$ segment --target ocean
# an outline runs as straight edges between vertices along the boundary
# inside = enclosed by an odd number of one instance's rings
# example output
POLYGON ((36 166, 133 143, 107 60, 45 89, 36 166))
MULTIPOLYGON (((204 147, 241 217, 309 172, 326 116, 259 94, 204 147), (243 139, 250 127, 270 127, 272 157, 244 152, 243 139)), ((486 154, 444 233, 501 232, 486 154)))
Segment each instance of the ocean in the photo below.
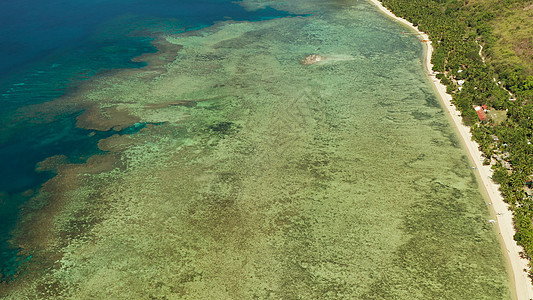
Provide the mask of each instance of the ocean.
POLYGON ((408 29, 388 18, 365 0, 321 1, 164 1, 149 2, 102 1, 94 3, 61 2, 10 4, 1 19, 2 59, 0 157, 2 164, 0 234, 2 238, 0 295, 8 299, 101 298, 270 299, 510 299, 510 288, 503 255, 484 198, 480 195, 476 179, 423 67, 423 46, 416 36, 401 34, 408 29), (315 64, 302 63, 313 57, 321 59, 315 64))
POLYGON ((19 207, 46 181, 55 175, 51 172, 35 172, 37 163, 56 155, 67 155, 71 163, 81 163, 93 154, 100 153, 97 144, 100 139, 110 136, 116 132, 95 132, 77 127, 75 123, 79 111, 64 113, 45 121, 35 121, 47 112, 39 112, 40 117, 23 115, 20 111, 29 106, 50 101, 65 95, 74 90, 79 83, 114 69, 143 67, 145 63, 132 61, 133 57, 157 51, 151 44, 153 33, 173 34, 206 27, 223 20, 244 20, 255 21, 286 16, 287 13, 269 8, 254 12, 249 12, 231 1, 98 1, 89 3, 84 1, 23 1, 19 2, 3 2, 0 15, 0 100, 2 104, 0 111, 0 179, 0 264, 0 274, 9 275, 15 274, 20 261, 28 259, 16 255, 18 249, 7 243, 10 233, 17 221, 19 207))

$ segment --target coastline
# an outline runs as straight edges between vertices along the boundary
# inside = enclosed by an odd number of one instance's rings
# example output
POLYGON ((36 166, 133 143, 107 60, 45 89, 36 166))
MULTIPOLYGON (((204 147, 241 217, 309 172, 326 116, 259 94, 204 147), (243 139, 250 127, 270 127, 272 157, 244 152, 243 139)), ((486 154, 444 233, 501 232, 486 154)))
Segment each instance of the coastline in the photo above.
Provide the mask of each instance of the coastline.
MULTIPOLYGON (((494 182, 490 178, 492 171, 489 165, 483 165, 483 158, 477 142, 473 141, 469 127, 465 126, 462 122, 461 114, 451 102, 452 98, 446 91, 446 87, 433 75, 431 75, 431 80, 447 112, 451 118, 456 129, 459 134, 466 149, 477 170, 477 174, 484 191, 490 200, 491 206, 496 218, 499 233, 511 268, 514 286, 513 292, 515 297, 520 300, 533 299, 533 286, 527 272, 523 269, 529 270, 528 259, 522 259, 519 254, 522 250, 515 242, 513 238, 515 231, 513 224, 513 215, 504 201, 499 191, 499 185, 494 182)), ((431 61, 433 49, 428 35, 420 30, 411 23, 404 19, 398 17, 385 7, 377 0, 368 0, 373 4, 382 12, 397 21, 409 27, 418 33, 423 40, 428 40, 425 47, 426 49, 424 64, 429 75, 433 73, 431 61)))
MULTIPOLYGON (((401 54, 373 30, 385 28, 385 37, 393 41, 401 30, 369 5, 359 12, 334 6, 318 18, 286 18, 253 24, 249 22, 229 22, 191 34, 180 34, 167 39, 183 47, 163 69, 171 77, 151 68, 139 73, 122 69, 86 83, 78 98, 96 106, 85 123, 95 127, 109 127, 117 112, 131 113, 143 122, 157 123, 129 136, 116 134, 98 143, 105 156, 81 165, 63 165, 41 195, 51 195, 44 209, 38 198, 27 206, 29 218, 19 230, 29 240, 20 240, 28 254, 35 255, 14 284, 6 287, 6 299, 80 297, 103 294, 111 298, 180 297, 221 299, 228 298, 353 298, 424 298, 511 299, 507 269, 502 265, 501 244, 495 240, 492 225, 483 223, 488 216, 471 180, 463 150, 450 145, 446 135, 416 117, 438 114, 438 127, 446 123, 434 98, 429 105, 421 105, 429 90, 420 58, 425 51, 418 47, 417 40, 407 38, 408 50, 401 54), (369 60, 306 68, 297 64, 310 50, 308 42, 295 45, 293 41, 313 41, 318 28, 328 38, 320 43, 324 53, 344 53, 345 49, 371 49, 383 54, 384 63, 369 60), (362 31, 360 26, 348 26, 356 17, 367 18, 368 39, 352 38, 362 31), (460 172, 440 181, 441 166, 452 169, 456 162, 462 165, 460 172), (446 197, 465 208, 450 216, 446 197), (416 153, 420 157, 405 174, 405 165, 416 153), (465 249, 489 249, 480 255, 470 255, 465 249), (414 118, 398 119, 407 111, 421 113, 414 118), (422 92, 410 98, 404 95, 415 87, 422 92), (393 70, 393 81, 379 79, 393 70), (402 110, 392 112, 388 106, 398 103, 402 110), (374 82, 376 93, 364 90, 374 82), (472 240, 471 231, 482 228, 472 240), (397 58, 409 63, 398 65, 397 58)), ((341 54, 325 57, 333 60, 352 58, 341 54)), ((54 168, 45 162, 41 167, 54 168)))

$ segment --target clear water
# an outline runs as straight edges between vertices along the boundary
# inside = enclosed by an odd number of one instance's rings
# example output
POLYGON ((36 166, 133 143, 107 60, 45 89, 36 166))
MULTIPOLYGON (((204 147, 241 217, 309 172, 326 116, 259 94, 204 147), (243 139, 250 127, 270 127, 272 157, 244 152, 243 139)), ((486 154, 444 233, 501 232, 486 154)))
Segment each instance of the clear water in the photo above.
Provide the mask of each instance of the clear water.
MULTIPOLYGON (((25 232, 19 232, 15 240, 25 243, 25 254, 33 256, 18 279, 3 286, 7 299, 99 298, 104 294, 111 299, 143 298, 232 299, 510 299, 509 284, 496 234, 488 222, 489 214, 463 150, 458 145, 422 65, 422 45, 416 37, 401 35, 405 28, 382 15, 366 1, 248 1, 243 2, 252 21, 258 13, 283 10, 278 19, 264 18, 263 22, 224 22, 188 33, 166 35, 167 42, 183 46, 170 65, 156 71, 132 72, 125 69, 79 83, 85 99, 101 107, 121 107, 129 111, 148 125, 133 134, 106 138, 102 143, 119 155, 123 168, 96 172, 91 165, 81 165, 69 174, 77 178, 55 177, 55 186, 42 188, 47 195, 65 202, 54 212, 44 210, 23 218, 25 232), (306 66, 300 62, 310 53, 324 56, 322 63, 306 66)), ((161 19, 134 23, 140 33, 142 24, 158 24, 159 28, 177 28, 177 20, 161 19)))
MULTIPOLYGON (((288 14, 271 8, 249 13, 242 7, 229 1, 66 1, 3 1, 0 15, 0 115, 0 274, 9 275, 16 271, 17 261, 26 258, 16 258, 17 248, 8 245, 9 233, 18 219, 18 207, 29 198, 23 195, 25 191, 38 189, 41 184, 52 177, 52 173, 35 172, 35 167, 38 162, 55 155, 68 155, 70 163, 82 163, 87 157, 100 152, 96 146, 100 139, 110 136, 115 132, 94 132, 76 127, 75 118, 79 113, 65 113, 53 117, 51 121, 39 122, 34 120, 44 115, 25 115, 24 107, 53 100, 75 90, 78 84, 109 70, 123 68, 141 68, 146 64, 130 60, 144 53, 152 53, 157 50, 151 45, 153 32, 175 33, 209 26, 217 21, 230 19, 257 21, 284 16, 288 14)), ((127 129, 124 133, 133 133, 138 130, 127 129)))

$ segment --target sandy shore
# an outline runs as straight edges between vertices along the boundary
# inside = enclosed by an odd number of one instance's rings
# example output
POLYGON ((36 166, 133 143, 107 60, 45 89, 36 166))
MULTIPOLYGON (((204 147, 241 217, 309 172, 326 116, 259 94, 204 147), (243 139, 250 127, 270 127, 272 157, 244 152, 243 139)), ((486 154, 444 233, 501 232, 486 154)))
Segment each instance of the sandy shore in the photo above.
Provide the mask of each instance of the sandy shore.
MULTIPOLYGON (((519 253, 522 249, 517 245, 513 239, 515 231, 513 225, 512 214, 500 193, 497 185, 490 178, 492 171, 489 166, 484 166, 482 154, 477 143, 472 138, 469 127, 463 125, 460 113, 451 102, 452 98, 446 91, 446 87, 433 75, 431 75, 433 83, 444 105, 460 135, 469 154, 477 169, 481 183, 489 198, 496 217, 497 224, 508 258, 512 271, 514 279, 516 297, 520 300, 524 300, 533 299, 533 287, 527 273, 523 270, 529 268, 527 260, 520 257, 519 253)), ((377 0, 368 0, 374 4, 383 12, 397 21, 406 25, 418 32, 422 40, 428 40, 426 50, 426 56, 425 65, 429 74, 433 74, 431 60, 433 48, 429 39, 428 35, 420 31, 411 23, 403 19, 396 16, 386 8, 377 0)))

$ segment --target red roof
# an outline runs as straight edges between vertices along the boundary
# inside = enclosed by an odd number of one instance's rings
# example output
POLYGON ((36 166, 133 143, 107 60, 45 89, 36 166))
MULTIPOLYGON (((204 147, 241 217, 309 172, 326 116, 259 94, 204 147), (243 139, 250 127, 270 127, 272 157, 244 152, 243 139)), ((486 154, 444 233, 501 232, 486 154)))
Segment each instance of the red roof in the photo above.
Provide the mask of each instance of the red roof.
POLYGON ((474 108, 476 111, 480 120, 481 121, 485 121, 486 119, 486 115, 482 107, 478 106, 475 106, 474 108))

